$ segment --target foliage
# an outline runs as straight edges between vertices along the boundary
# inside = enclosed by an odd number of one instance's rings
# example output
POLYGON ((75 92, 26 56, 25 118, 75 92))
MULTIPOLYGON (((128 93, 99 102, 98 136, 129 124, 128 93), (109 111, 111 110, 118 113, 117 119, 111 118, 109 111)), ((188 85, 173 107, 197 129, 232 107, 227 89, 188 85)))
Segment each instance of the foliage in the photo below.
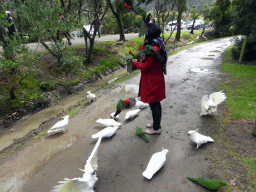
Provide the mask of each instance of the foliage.
POLYGON ((223 63, 221 69, 225 73, 229 74, 232 81, 226 82, 222 82, 222 88, 226 94, 227 96, 226 103, 229 109, 230 117, 232 119, 251 119, 255 118, 256 113, 255 108, 256 104, 255 97, 256 81, 255 77, 256 75, 256 71, 255 67, 251 66, 235 64, 225 63, 223 63))
POLYGON ((232 6, 231 5, 231 0, 217 0, 215 1, 214 2, 214 6, 210 7, 208 5, 204 5, 203 14, 204 12, 204 17, 208 20, 212 20, 214 24, 214 31, 216 36, 219 37, 225 36, 229 35, 229 28, 231 27, 233 20, 233 15, 234 11, 232 6))
POLYGON ((195 5, 193 5, 193 9, 192 7, 190 11, 191 13, 189 17, 189 19, 193 20, 193 26, 192 24, 191 32, 189 33, 193 34, 194 28, 195 20, 199 18, 199 15, 197 11, 197 6, 195 5))
POLYGON ((60 61, 61 61, 61 70, 77 74, 81 74, 80 73, 84 68, 83 64, 84 60, 85 60, 83 56, 77 57, 79 56, 75 56, 74 52, 70 51, 67 51, 62 57, 60 61))

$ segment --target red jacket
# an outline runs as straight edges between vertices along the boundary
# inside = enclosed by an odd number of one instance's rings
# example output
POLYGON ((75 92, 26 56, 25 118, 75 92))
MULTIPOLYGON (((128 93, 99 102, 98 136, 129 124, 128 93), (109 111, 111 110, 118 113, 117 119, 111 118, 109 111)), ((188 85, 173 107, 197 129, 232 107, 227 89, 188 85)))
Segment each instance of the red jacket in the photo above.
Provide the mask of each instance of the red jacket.
MULTIPOLYGON (((140 69, 141 71, 140 87, 138 96, 141 97, 141 101, 147 103, 154 103, 159 102, 166 98, 165 91, 165 83, 163 71, 161 67, 161 63, 157 61, 152 57, 154 56, 147 56, 145 61, 143 62, 138 62, 132 61, 134 69, 140 69)), ((152 46, 159 54, 161 49, 157 46, 152 46)))

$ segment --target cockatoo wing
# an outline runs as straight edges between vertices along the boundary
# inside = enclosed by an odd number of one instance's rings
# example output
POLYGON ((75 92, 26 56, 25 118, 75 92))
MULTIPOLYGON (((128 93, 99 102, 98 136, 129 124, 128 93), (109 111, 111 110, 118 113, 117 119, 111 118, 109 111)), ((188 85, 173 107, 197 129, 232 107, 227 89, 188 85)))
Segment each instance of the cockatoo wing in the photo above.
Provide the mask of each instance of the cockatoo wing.
POLYGON ((160 152, 156 152, 158 153, 153 154, 148 164, 146 170, 141 174, 148 179, 151 179, 154 174, 165 164, 166 160, 166 155, 168 152, 168 150, 166 149, 160 152))
POLYGON ((209 96, 208 95, 204 95, 201 100, 201 109, 202 111, 200 115, 207 115, 208 114, 209 104, 208 106, 209 96))
POLYGON ((213 106, 216 106, 223 102, 224 100, 225 102, 226 97, 224 93, 221 91, 219 92, 215 92, 210 95, 210 101, 212 101, 215 105, 213 106))
MULTIPOLYGON (((88 189, 88 184, 84 182, 79 180, 80 179, 71 179, 73 180, 65 178, 64 181, 59 181, 60 185, 55 186, 54 189, 50 192, 83 192, 87 187, 88 189)), ((88 192, 93 192, 93 190, 88 190, 88 192)))
POLYGON ((59 129, 55 128, 57 129, 51 129, 46 132, 50 135, 51 135, 62 132, 65 132, 65 128, 57 128, 59 129))
MULTIPOLYGON (((92 170, 97 170, 98 166, 97 162, 98 158, 97 157, 98 149, 100 145, 102 138, 103 137, 99 137, 97 142, 92 152, 87 161, 88 164, 88 162, 90 163, 92 168, 94 169, 92 170)), ((86 170, 86 164, 85 166, 85 172, 86 170)))

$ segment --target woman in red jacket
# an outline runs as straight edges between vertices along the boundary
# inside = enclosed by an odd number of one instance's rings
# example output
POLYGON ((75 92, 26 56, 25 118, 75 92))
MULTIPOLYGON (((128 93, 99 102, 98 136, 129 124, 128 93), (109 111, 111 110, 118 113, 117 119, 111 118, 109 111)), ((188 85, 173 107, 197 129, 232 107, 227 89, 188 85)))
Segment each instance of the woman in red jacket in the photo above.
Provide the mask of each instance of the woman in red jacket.
POLYGON ((139 94, 138 96, 141 97, 141 102, 149 103, 152 113, 153 120, 153 124, 147 124, 148 129, 145 132, 148 134, 161 134, 161 118, 162 110, 160 102, 161 101, 166 98, 165 91, 165 84, 164 73, 166 74, 165 64, 167 60, 167 56, 165 48, 162 40, 160 37, 161 31, 158 25, 149 22, 148 27, 148 32, 145 37, 145 41, 143 46, 148 45, 152 46, 156 51, 157 53, 161 54, 164 58, 165 62, 161 63, 152 56, 146 56, 142 54, 138 61, 134 60, 132 62, 134 69, 141 69, 141 74, 139 94))

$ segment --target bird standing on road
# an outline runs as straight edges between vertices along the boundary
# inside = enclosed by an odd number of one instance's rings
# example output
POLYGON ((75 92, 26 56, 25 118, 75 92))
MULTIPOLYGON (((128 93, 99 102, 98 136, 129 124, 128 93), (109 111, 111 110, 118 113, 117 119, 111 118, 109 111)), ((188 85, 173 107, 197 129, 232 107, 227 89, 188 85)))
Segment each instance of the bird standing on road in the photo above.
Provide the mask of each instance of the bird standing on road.
POLYGON ((120 127, 115 125, 114 127, 107 127, 97 133, 92 135, 93 140, 95 138, 100 138, 98 137, 105 138, 105 137, 109 138, 113 136, 118 128, 120 127))
POLYGON ((154 153, 151 158, 148 164, 146 170, 141 174, 148 179, 151 179, 154 174, 165 164, 166 160, 166 156, 169 151, 168 149, 162 149, 162 151, 160 152, 154 153))
POLYGON ((61 118, 65 118, 64 119, 59 121, 49 130, 46 132, 50 135, 52 135, 56 133, 65 132, 65 129, 68 124, 69 120, 69 117, 71 116, 68 115, 61 118))
POLYGON ((90 103, 95 100, 96 96, 97 95, 93 94, 89 91, 87 91, 87 99, 89 99, 89 103, 90 103))
POLYGON ((203 134, 200 134, 196 131, 198 131, 198 129, 196 130, 192 130, 188 131, 188 134, 192 142, 196 144, 197 145, 196 149, 197 149, 203 144, 209 142, 214 142, 214 141, 211 137, 202 135, 203 134))
POLYGON ((195 182, 208 189, 213 190, 217 190, 221 187, 225 185, 226 185, 228 184, 224 181, 221 181, 213 179, 200 178, 186 177, 188 179, 195 182))
POLYGON ((65 178, 64 181, 59 181, 60 185, 55 186, 52 192, 94 192, 93 188, 98 179, 96 175, 95 170, 97 170, 98 166, 97 161, 97 155, 98 149, 102 139, 103 138, 99 137, 97 142, 93 150, 86 163, 84 170, 80 169, 80 170, 84 172, 82 178, 79 178, 81 177, 71 179, 65 178))
POLYGON ((136 102, 135 107, 138 109, 142 109, 147 107, 150 105, 147 103, 143 103, 145 102, 140 101, 136 98, 135 97, 136 102))
POLYGON ((103 119, 101 118, 96 121, 96 122, 104 125, 108 127, 110 127, 119 126, 117 127, 121 126, 121 123, 116 122, 114 119, 103 119))
POLYGON ((136 115, 137 117, 138 113, 142 110, 138 109, 133 109, 135 110, 128 111, 125 116, 125 118, 126 120, 131 119, 133 119, 136 115))
POLYGON ((224 101, 225 101, 226 97, 224 93, 221 91, 219 92, 215 92, 210 95, 211 96, 205 95, 203 96, 201 102, 201 109, 202 111, 200 115, 202 116, 203 115, 207 115, 217 111, 217 105, 218 105, 224 101))

